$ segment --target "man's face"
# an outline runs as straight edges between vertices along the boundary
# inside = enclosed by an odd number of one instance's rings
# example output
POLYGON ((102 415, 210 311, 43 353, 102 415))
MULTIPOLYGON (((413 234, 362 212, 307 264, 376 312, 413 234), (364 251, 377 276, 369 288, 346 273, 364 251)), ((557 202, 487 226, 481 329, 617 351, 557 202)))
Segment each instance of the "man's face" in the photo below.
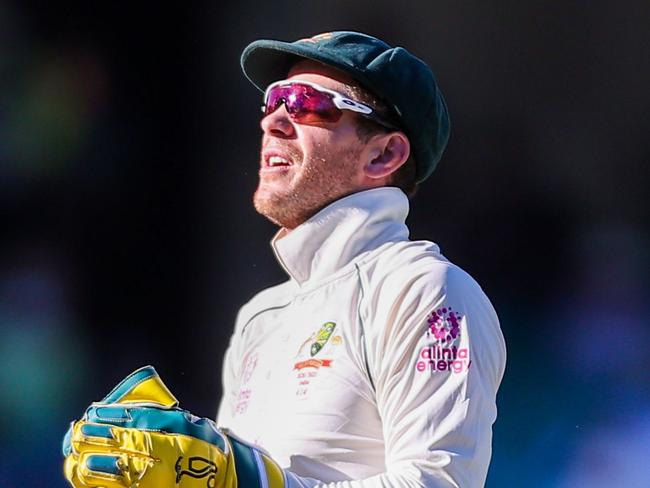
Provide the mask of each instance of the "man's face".
MULTIPOLYGON (((260 123, 263 132, 260 161, 259 184, 254 196, 254 205, 257 211, 275 223, 289 229, 293 229, 330 203, 344 196, 364 189, 362 168, 365 143, 357 136, 354 114, 348 110, 344 110, 341 119, 334 123, 320 123, 312 125, 300 124, 290 118, 283 103, 276 111, 264 117, 260 123), (275 166, 270 164, 281 158, 290 164, 275 166)), ((310 61, 296 63, 289 73, 286 79, 309 81, 338 92, 346 93, 342 89, 352 81, 337 71, 310 61)))

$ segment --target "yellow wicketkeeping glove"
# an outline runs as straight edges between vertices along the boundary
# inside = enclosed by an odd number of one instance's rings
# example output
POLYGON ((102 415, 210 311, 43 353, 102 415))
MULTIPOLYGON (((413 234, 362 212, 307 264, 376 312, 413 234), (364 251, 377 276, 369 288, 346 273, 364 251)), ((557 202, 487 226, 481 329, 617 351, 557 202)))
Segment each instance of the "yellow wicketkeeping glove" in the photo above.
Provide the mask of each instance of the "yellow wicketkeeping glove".
POLYGON ((134 372, 117 385, 101 402, 93 403, 86 411, 82 419, 72 423, 63 441, 64 471, 66 477, 74 487, 133 488, 164 488, 168 487, 191 488, 285 488, 284 472, 264 452, 217 428, 214 422, 205 418, 199 418, 178 407, 178 402, 162 381, 153 367, 147 366, 134 372))

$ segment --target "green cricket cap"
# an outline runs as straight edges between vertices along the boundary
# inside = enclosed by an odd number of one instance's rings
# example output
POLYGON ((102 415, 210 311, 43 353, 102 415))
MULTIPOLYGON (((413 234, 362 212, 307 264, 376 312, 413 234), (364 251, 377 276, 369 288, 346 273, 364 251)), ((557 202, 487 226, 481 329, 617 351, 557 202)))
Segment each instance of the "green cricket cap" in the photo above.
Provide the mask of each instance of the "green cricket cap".
POLYGON ((409 139, 416 164, 416 178, 419 184, 432 173, 439 161, 449 139, 450 125, 447 107, 434 75, 428 65, 402 47, 392 47, 380 39, 362 33, 347 31, 336 31, 317 35, 313 37, 290 42, 266 39, 254 41, 245 48, 241 57, 241 67, 247 78, 262 92, 271 83, 285 78, 293 64, 302 58, 317 61, 345 72, 394 110, 397 125, 402 129, 409 139))

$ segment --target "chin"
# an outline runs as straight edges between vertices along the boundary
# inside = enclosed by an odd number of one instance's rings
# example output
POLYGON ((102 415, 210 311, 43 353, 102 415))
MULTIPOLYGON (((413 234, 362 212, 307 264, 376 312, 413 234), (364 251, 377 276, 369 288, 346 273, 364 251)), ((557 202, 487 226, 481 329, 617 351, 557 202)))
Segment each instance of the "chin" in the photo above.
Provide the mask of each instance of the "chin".
POLYGON ((278 200, 280 200, 279 196, 270 191, 265 191, 259 188, 254 194, 253 201, 254 207, 257 212, 275 224, 284 227, 286 219, 282 218, 284 213, 282 209, 283 205, 282 206, 278 200))
POLYGON ((301 211, 300 206, 297 202, 293 201, 290 195, 276 193, 269 191, 264 191, 258 188, 254 195, 253 200, 254 207, 257 212, 278 226, 293 229, 309 218, 309 212, 301 211))

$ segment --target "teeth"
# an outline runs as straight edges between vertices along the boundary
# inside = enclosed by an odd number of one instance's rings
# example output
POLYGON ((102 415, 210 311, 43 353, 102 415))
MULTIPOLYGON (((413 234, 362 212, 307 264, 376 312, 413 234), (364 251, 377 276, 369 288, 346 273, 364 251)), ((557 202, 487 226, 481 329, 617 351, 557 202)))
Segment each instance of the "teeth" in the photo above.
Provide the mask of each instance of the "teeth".
POLYGON ((287 160, 279 156, 271 156, 268 161, 270 166, 281 165, 286 165, 290 164, 287 160))

